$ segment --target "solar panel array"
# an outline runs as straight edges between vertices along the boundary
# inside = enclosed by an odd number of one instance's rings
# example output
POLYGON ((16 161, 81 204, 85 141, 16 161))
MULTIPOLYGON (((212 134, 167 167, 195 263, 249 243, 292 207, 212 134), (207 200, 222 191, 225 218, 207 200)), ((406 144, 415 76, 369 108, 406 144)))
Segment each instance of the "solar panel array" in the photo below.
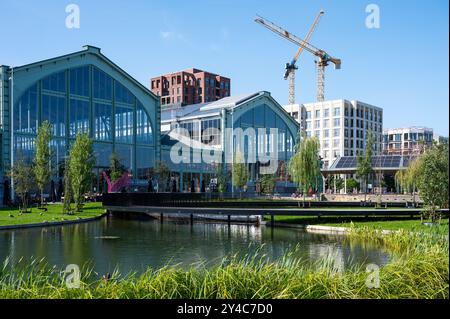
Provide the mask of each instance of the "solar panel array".
POLYGON ((335 166, 336 170, 338 168, 351 168, 356 167, 357 163, 357 158, 355 157, 341 157, 338 161, 335 166))
MULTIPOLYGON (((372 168, 398 168, 407 166, 411 160, 410 157, 404 157, 402 166, 402 156, 398 155, 382 155, 378 156, 372 156, 372 168)), ((349 169, 357 167, 357 157, 351 157, 345 156, 338 159, 337 163, 333 165, 335 169, 349 169)))

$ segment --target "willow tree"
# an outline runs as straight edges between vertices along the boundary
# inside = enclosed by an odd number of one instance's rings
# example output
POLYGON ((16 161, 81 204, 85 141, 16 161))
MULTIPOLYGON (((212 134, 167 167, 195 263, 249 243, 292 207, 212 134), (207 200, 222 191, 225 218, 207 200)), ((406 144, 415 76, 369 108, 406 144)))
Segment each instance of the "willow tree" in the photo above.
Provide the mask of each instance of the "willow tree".
POLYGON ((398 171, 395 175, 395 179, 396 183, 400 187, 403 192, 410 193, 413 195, 413 201, 415 204, 415 196, 417 188, 417 179, 420 173, 421 165, 421 161, 419 157, 411 162, 407 169, 398 171))
POLYGON ((70 178, 72 189, 73 198, 75 205, 75 211, 82 211, 83 194, 88 191, 91 181, 92 171, 95 161, 93 153, 93 143, 86 132, 82 134, 77 134, 75 141, 70 151, 69 170, 70 178))
POLYGON ((289 172, 293 181, 299 185, 299 187, 303 192, 303 201, 305 202, 306 194, 310 188, 314 189, 317 185, 317 177, 321 175, 320 168, 320 155, 319 157, 320 143, 316 137, 304 137, 300 140, 300 145, 296 148, 296 152, 289 162, 289 172))
POLYGON ((48 121, 44 121, 38 128, 36 139, 36 150, 34 160, 34 172, 36 183, 39 189, 40 193, 41 204, 42 206, 44 201, 43 197, 44 189, 49 182, 51 173, 50 166, 51 155, 50 144, 52 132, 52 126, 48 121))

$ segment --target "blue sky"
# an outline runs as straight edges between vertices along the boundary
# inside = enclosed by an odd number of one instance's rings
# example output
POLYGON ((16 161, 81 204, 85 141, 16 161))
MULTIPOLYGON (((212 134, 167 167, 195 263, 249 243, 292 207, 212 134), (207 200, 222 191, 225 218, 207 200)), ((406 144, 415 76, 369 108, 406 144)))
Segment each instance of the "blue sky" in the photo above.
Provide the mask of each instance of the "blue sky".
MULTIPOLYGON (((436 133, 448 136, 449 98, 449 25, 447 0, 420 1, 400 0, 347 0, 259 1, 255 0, 137 1, 98 1, 72 0, 34 1, 0 0, 0 12, 2 16, 2 45, 0 49, 0 64, 16 66, 79 50, 85 43, 101 47, 101 51, 147 87, 151 76, 192 67, 197 67, 232 78, 232 94, 246 93, 262 90, 270 91, 281 104, 287 104, 287 81, 283 80, 284 64, 291 60, 297 48, 291 43, 277 36, 253 21, 256 14, 260 14, 303 38, 319 9, 323 8, 325 12, 311 40, 314 45, 327 51, 332 55, 342 59, 342 70, 329 67, 326 74, 326 99, 356 99, 382 107, 384 111, 384 127, 425 126, 434 128, 436 133), (66 5, 72 3, 80 6, 80 29, 69 29, 65 27, 66 5), (380 9, 380 29, 368 29, 365 24, 367 4, 376 3, 380 9)), ((305 51, 298 63, 296 96, 299 103, 315 101, 315 79, 314 58, 305 51)))

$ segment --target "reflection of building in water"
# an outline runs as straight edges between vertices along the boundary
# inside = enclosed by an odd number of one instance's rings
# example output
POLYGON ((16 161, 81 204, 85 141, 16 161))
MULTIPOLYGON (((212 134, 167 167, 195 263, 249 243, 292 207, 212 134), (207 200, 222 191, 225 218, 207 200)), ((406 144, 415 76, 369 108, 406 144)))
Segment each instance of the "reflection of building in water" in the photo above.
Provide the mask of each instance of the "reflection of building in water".
POLYGON ((310 260, 314 261, 318 261, 322 260, 330 264, 336 272, 343 272, 345 268, 345 255, 344 251, 341 246, 334 245, 330 244, 321 244, 309 243, 309 256, 310 260))
POLYGON ((232 225, 228 226, 227 224, 218 224, 206 224, 204 229, 205 233, 210 235, 214 235, 214 237, 219 237, 221 240, 230 236, 235 239, 244 240, 251 242, 254 241, 260 242, 262 237, 262 228, 254 225, 232 225))

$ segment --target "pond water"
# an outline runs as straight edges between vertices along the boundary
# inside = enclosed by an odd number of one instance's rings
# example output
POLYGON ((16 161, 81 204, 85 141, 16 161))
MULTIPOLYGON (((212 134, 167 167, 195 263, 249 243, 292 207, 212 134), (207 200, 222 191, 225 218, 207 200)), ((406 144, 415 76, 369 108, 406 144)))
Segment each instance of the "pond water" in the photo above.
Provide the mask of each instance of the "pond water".
POLYGON ((191 224, 165 221, 120 219, 116 217, 108 217, 97 221, 72 225, 0 231, 0 262, 9 257, 13 263, 22 258, 45 258, 48 263, 62 269, 71 264, 84 265, 89 262, 99 274, 111 272, 117 267, 123 274, 132 271, 141 272, 148 267, 158 268, 167 265, 180 264, 183 268, 202 261, 210 265, 219 263, 224 257, 234 255, 242 256, 262 253, 270 260, 275 260, 292 251, 294 256, 311 263, 325 257, 332 258, 337 266, 345 268, 372 263, 383 265, 389 262, 390 254, 378 247, 347 243, 342 235, 314 234, 297 229, 277 228, 262 226, 233 225, 206 223, 197 223, 191 224))

